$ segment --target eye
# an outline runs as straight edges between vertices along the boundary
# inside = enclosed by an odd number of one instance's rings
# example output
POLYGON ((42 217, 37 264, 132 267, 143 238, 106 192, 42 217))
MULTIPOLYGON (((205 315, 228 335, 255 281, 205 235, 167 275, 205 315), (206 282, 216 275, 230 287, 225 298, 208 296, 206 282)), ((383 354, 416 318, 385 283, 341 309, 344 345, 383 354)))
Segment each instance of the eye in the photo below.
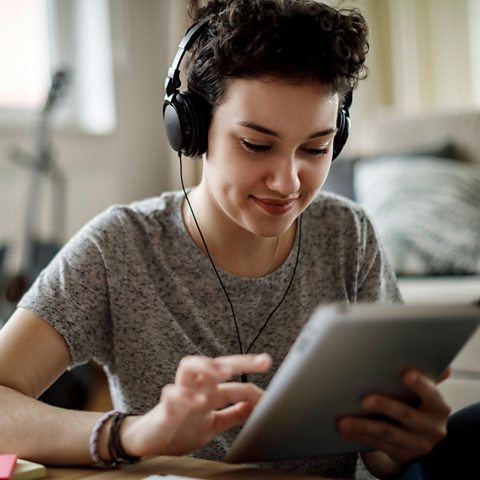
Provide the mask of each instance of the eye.
POLYGON ((310 155, 314 157, 317 157, 322 156, 328 154, 330 150, 329 147, 325 147, 321 148, 303 148, 303 151, 310 155))
POLYGON ((248 151, 254 153, 264 153, 272 149, 270 145, 259 144, 253 143, 244 139, 241 139, 241 145, 248 151))

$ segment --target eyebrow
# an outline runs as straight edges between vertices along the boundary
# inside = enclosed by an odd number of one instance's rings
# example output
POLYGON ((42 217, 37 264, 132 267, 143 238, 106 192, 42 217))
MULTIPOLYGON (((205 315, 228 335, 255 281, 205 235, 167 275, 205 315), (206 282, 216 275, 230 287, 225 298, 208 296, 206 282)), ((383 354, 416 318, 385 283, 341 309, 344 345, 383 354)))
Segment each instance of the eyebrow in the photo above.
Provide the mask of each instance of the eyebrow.
MULTIPOLYGON (((269 135, 279 138, 280 134, 268 128, 262 126, 253 122, 243 121, 238 121, 238 125, 269 135)), ((321 137, 337 132, 338 128, 327 128, 316 132, 312 134, 307 138, 310 139, 321 137)))

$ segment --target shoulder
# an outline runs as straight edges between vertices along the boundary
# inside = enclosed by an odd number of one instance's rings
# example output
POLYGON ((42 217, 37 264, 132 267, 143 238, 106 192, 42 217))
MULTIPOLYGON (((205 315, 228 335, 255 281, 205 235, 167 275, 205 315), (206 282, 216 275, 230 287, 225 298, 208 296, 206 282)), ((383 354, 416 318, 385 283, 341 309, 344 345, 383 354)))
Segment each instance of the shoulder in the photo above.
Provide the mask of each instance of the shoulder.
POLYGON ((101 215, 107 219, 126 220, 128 219, 141 221, 156 218, 158 219, 168 217, 177 212, 177 208, 179 208, 183 197, 183 193, 175 191, 173 192, 165 192, 158 196, 144 199, 127 204, 115 205, 104 211, 101 215))
POLYGON ((164 226, 170 222, 176 222, 180 216, 180 207, 182 199, 181 192, 166 192, 157 197, 153 197, 130 203, 111 206, 92 219, 85 227, 90 230, 112 230, 121 229, 125 232, 137 230, 147 230, 150 228, 156 228, 164 226))
MULTIPOLYGON (((400 298, 393 273, 385 255, 378 236, 372 223, 362 207, 350 200, 334 194, 321 192, 305 211, 305 251, 309 254, 310 268, 328 276, 328 291, 340 291, 346 287, 346 296, 352 301, 395 301, 400 298)), ((338 298, 332 295, 331 299, 338 298)))
POLYGON ((165 242, 165 236, 178 236, 181 229, 181 216, 180 212, 181 196, 176 192, 168 192, 156 197, 150 198, 128 204, 111 206, 97 215, 84 225, 69 241, 63 250, 65 255, 75 254, 81 251, 99 252, 110 257, 114 257, 129 249, 134 249, 149 244, 154 237, 161 242, 165 242))
POLYGON ((373 225, 362 207, 351 200, 328 192, 320 192, 304 213, 304 220, 307 245, 315 249, 321 244, 322 250, 330 253, 342 251, 354 253, 361 256, 365 254, 365 250, 370 246, 375 250, 378 243, 378 237, 373 225))

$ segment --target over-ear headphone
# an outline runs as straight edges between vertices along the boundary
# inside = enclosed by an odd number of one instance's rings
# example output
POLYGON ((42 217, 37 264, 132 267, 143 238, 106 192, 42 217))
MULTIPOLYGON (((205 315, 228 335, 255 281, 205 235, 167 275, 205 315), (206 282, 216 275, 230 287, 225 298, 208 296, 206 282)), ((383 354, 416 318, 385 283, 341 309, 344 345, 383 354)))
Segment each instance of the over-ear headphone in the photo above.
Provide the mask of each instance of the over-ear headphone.
POLYGON ((344 101, 341 106, 338 113, 337 120, 337 132, 334 138, 333 149, 333 153, 332 160, 335 160, 341 152, 348 138, 351 127, 351 122, 349 114, 349 108, 352 102, 352 89, 347 94, 344 101))
POLYGON ((181 85, 179 67, 184 55, 208 25, 208 19, 204 19, 190 27, 185 36, 180 42, 177 53, 169 69, 165 84, 165 95, 163 109, 163 113, 167 137, 172 149, 187 156, 197 156, 203 154, 207 149, 208 130, 210 122, 211 109, 208 103, 196 93, 186 91, 180 92, 179 89, 181 85))
MULTIPOLYGON (((165 82, 165 92, 163 112, 167 138, 173 150, 187 156, 199 156, 207 151, 208 130, 211 116, 211 107, 200 95, 187 91, 179 92, 181 84, 179 66, 185 54, 198 37, 202 34, 208 25, 207 18, 190 27, 181 41, 174 59, 169 69, 165 82)), ((349 92, 338 113, 337 124, 338 130, 334 138, 333 151, 333 160, 339 155, 347 140, 351 126, 349 110, 352 100, 352 92, 349 92)))

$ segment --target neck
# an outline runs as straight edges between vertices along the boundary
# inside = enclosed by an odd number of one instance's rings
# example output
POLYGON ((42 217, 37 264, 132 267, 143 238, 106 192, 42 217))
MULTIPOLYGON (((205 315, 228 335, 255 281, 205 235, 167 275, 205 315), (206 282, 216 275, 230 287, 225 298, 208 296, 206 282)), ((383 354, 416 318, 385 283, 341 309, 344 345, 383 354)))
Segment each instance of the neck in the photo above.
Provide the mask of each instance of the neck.
MULTIPOLYGON (((294 242, 296 227, 295 223, 286 231, 277 236, 267 237, 259 236, 245 230, 225 216, 222 212, 211 212, 210 202, 202 202, 200 193, 197 189, 190 192, 188 196, 195 216, 211 257, 216 266, 237 276, 252 278, 264 276, 276 270, 286 259, 294 242)), ((184 222, 188 232, 198 247, 207 255, 205 246, 187 202, 184 201, 182 210, 184 222)))

